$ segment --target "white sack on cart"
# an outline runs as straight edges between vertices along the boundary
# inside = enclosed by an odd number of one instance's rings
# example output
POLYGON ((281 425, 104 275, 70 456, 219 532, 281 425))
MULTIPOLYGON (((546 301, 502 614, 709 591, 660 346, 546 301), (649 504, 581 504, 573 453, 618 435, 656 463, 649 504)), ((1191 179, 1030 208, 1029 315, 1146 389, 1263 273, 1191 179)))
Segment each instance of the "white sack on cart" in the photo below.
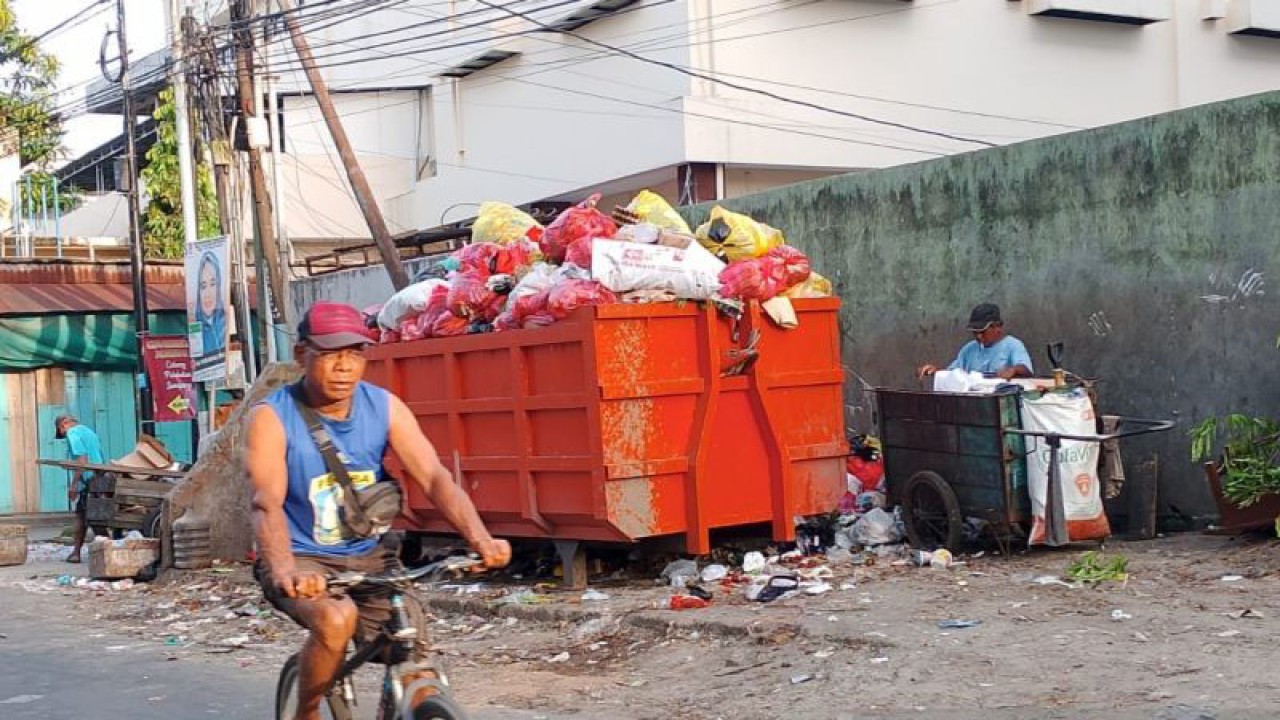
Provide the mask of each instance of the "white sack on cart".
MULTIPOLYGON (((1101 539, 1110 536, 1110 529, 1103 505, 1098 474, 1099 442, 1063 440, 1058 453, 1058 468, 1062 489, 1063 507, 1059 510, 1065 517, 1069 541, 1101 539)), ((1024 395, 1022 402, 1022 422, 1024 430, 1088 436, 1098 433, 1091 399, 1083 389, 1068 392, 1047 392, 1039 397, 1024 395)), ((1028 482, 1032 502, 1033 524, 1029 544, 1045 544, 1048 539, 1045 514, 1048 495, 1048 475, 1050 463, 1050 447, 1044 438, 1028 436, 1026 440, 1028 482)))

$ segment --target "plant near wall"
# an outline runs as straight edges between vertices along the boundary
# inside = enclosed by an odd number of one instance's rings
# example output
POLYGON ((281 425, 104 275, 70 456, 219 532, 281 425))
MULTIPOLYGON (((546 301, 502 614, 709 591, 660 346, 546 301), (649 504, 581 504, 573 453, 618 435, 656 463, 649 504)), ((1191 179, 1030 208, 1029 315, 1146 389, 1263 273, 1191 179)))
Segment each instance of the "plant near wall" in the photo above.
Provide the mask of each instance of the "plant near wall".
MULTIPOLYGON (((22 183, 20 202, 39 209, 42 188, 48 201, 52 205, 52 177, 49 172, 50 164, 64 153, 63 138, 65 133, 61 117, 56 110, 56 87, 60 66, 57 58, 42 51, 35 37, 23 32, 19 27, 10 0, 0 0, 0 134, 15 133, 20 164, 26 168, 31 179, 29 196, 26 182, 22 183)), ((78 201, 78 193, 60 193, 58 203, 63 211, 73 209, 78 201)), ((3 188, 0 194, 7 198, 9 189, 3 188)), ((6 198, 4 204, 7 212, 9 203, 6 198)))
MULTIPOLYGON (((1280 492, 1280 422, 1270 419, 1234 414, 1221 418, 1208 418, 1191 430, 1193 461, 1202 461, 1214 456, 1215 449, 1221 444, 1222 486, 1224 496, 1241 508, 1253 505, 1266 495, 1280 492)), ((1277 523, 1280 530, 1280 518, 1277 523)))
MULTIPOLYGON (((147 165, 139 174, 150 200, 144 218, 143 237, 147 258, 180 259, 185 253, 177 138, 176 115, 171 87, 161 91, 158 105, 153 115, 156 123, 157 140, 146 154, 147 165)), ((196 196, 197 236, 201 238, 213 237, 220 233, 217 204, 210 171, 206 164, 198 163, 196 169, 196 196)))

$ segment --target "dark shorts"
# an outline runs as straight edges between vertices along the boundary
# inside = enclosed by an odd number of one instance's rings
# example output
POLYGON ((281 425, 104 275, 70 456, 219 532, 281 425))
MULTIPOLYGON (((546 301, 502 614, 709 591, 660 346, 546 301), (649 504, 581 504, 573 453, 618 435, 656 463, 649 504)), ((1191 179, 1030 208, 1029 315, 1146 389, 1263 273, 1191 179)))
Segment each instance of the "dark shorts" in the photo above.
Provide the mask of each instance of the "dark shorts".
MULTIPOLYGON (((399 566, 399 560, 394 552, 380 546, 363 555, 342 557, 295 555, 295 563, 298 570, 309 570, 328 575, 349 571, 370 574, 379 573, 399 566)), ((387 587, 369 591, 349 590, 348 595, 356 604, 359 615, 355 637, 357 644, 364 644, 376 638, 381 628, 392 617, 391 598, 393 591, 387 587)), ((264 563, 260 561, 254 566, 254 573, 266 599, 275 607, 299 624, 305 626, 297 609, 300 604, 314 601, 309 599, 289 598, 279 591, 264 563)), ((414 593, 407 593, 403 598, 410 622, 419 630, 414 661, 427 656, 426 615, 420 600, 414 593)))

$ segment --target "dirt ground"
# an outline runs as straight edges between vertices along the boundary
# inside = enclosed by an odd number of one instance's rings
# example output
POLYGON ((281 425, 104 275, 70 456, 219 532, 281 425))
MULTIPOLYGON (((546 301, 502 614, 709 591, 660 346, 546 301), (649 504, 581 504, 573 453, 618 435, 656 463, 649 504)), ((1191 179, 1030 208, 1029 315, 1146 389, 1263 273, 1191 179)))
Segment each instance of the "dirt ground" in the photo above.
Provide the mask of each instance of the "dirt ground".
MULTIPOLYGON (((530 587, 493 583, 433 586, 423 593, 435 615, 430 631, 465 704, 534 710, 541 717, 691 718, 1042 718, 1273 718, 1280 707, 1280 679, 1274 669, 1274 639, 1280 623, 1280 544, 1273 540, 1185 535, 1145 542, 1110 542, 1103 553, 1128 557, 1128 581, 1076 587, 1035 582, 1044 576, 1059 577, 1088 547, 1037 551, 1009 558, 985 555, 946 570, 880 561, 873 566, 833 565, 832 591, 765 604, 748 602, 737 589, 721 590, 707 609, 680 611, 654 608, 673 592, 649 579, 597 584, 609 599, 584 602, 580 592, 541 586, 521 604, 502 601, 530 587), (981 621, 967 629, 940 629, 945 620, 981 621)), ((154 643, 159 653, 224 657, 226 664, 272 672, 300 644, 302 633, 263 605, 244 565, 194 573, 175 573, 152 585, 102 591, 60 586, 47 573, 5 584, 75 602, 83 610, 78 617, 154 643)))

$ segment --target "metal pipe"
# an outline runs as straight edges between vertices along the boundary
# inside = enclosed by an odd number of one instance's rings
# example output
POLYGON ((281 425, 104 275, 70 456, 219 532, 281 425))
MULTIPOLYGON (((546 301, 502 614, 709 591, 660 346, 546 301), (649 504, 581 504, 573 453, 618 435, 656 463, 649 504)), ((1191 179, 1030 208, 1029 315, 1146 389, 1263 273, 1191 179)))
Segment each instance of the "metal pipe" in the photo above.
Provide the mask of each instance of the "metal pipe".
POLYGON ((61 226, 60 197, 59 188, 60 182, 57 176, 52 176, 54 206, 55 228, 55 233, 57 256, 60 260, 63 256, 63 246, 61 232, 61 226))

